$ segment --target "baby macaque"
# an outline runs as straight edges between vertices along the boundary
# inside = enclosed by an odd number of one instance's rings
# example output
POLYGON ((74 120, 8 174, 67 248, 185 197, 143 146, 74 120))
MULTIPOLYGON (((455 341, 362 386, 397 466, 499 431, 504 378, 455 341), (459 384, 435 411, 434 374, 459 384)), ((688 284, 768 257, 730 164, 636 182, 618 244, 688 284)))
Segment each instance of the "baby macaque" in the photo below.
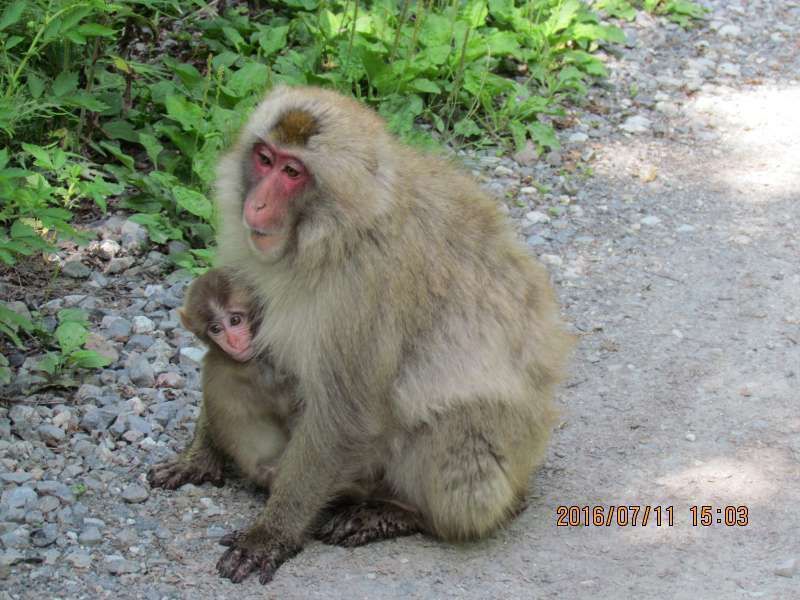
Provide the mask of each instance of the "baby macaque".
POLYGON ((268 488, 274 476, 278 459, 288 443, 291 417, 295 411, 295 383, 287 376, 279 374, 265 356, 255 357, 253 339, 258 330, 261 312, 247 289, 237 285, 220 269, 212 269, 190 284, 180 316, 183 325, 209 347, 202 368, 203 399, 192 443, 177 458, 155 465, 147 475, 150 486, 175 489, 187 483, 199 484, 208 480, 218 486, 224 483, 224 468, 226 460, 232 460, 245 478, 264 488, 268 488))

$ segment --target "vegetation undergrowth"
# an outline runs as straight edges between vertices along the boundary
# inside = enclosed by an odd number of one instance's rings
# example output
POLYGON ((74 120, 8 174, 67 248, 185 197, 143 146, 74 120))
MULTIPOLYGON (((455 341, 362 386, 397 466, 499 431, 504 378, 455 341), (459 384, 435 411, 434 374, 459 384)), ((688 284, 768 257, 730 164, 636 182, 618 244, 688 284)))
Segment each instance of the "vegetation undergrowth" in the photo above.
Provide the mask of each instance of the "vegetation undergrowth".
MULTIPOLYGON (((59 237, 85 242, 74 222, 75 212, 92 207, 104 213, 111 202, 147 228, 153 244, 182 240, 192 249, 174 258, 180 266, 199 272, 211 262, 216 214, 208 195, 217 156, 266 88, 280 83, 321 85, 349 93, 376 107, 394 132, 415 143, 521 147, 530 142, 540 151, 559 147, 549 119, 562 113, 564 103, 583 94, 590 79, 607 75, 602 61, 594 52, 603 44, 624 42, 624 32, 604 18, 633 19, 640 8, 664 15, 686 26, 703 15, 700 6, 685 0, 427 0, 286 0, 282 2, 177 0, 12 0, 0 14, 0 262, 11 266, 22 257, 54 251, 59 237)), ((25 336, 42 336, 40 328, 0 306, 0 335, 22 347, 25 336)), ((69 342, 53 372, 67 365, 90 366, 91 358, 69 342)), ((8 378, 8 364, 0 353, 0 381, 8 378)))

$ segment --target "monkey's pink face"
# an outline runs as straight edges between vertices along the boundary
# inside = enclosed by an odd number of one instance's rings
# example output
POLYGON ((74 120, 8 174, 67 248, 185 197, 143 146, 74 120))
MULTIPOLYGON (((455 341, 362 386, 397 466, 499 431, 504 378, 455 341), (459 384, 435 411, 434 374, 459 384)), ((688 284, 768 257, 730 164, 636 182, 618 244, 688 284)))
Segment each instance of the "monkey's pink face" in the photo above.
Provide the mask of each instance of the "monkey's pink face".
POLYGON ((249 231, 250 240, 254 248, 262 254, 269 254, 281 248, 289 236, 291 224, 289 214, 293 201, 309 184, 311 177, 303 163, 295 157, 281 151, 273 145, 261 142, 253 146, 250 159, 251 188, 244 201, 243 212, 244 222, 249 231))
POLYGON ((207 330, 208 336, 224 351, 236 361, 245 362, 252 358, 255 352, 252 342, 252 333, 246 310, 238 307, 231 307, 230 309, 217 311, 215 320, 209 323, 207 330))

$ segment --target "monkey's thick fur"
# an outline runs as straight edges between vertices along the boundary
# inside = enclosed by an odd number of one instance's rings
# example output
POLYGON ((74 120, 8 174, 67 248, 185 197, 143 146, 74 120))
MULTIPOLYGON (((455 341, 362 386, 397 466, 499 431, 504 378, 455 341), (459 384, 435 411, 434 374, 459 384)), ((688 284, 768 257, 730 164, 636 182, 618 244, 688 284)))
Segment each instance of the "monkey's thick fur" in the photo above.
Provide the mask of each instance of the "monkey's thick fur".
POLYGON ((297 413, 294 381, 275 370, 266 357, 238 362, 225 353, 208 335, 207 329, 212 318, 212 305, 228 308, 238 306, 248 309, 247 321, 254 331, 260 318, 249 294, 245 289, 232 288, 229 278, 219 269, 212 269, 194 281, 188 289, 180 315, 183 326, 197 336, 209 348, 203 360, 202 377, 203 397, 191 444, 177 457, 154 466, 147 475, 150 486, 175 489, 187 483, 200 484, 207 481, 219 486, 223 484, 226 463, 232 462, 244 477, 259 486, 269 488, 277 467, 278 458, 287 444, 293 416, 297 413))
POLYGON ((428 532, 448 541, 485 537, 514 515, 527 491, 530 473, 542 459, 554 420, 552 391, 562 374, 573 340, 562 325, 547 274, 517 239, 497 206, 473 180, 442 159, 424 155, 400 144, 386 130, 380 117, 356 101, 322 89, 278 87, 260 104, 218 170, 217 196, 221 215, 219 262, 253 288, 266 309, 257 343, 270 349, 278 367, 296 376, 304 409, 281 461, 270 499, 257 523, 237 541, 243 550, 255 552, 271 539, 299 549, 315 518, 340 489, 365 476, 381 480, 399 502, 418 512, 428 532), (254 143, 264 140, 301 159, 312 176, 312 185, 289 207, 290 239, 278 255, 262 256, 249 242, 241 211, 249 184, 247 166, 254 143))

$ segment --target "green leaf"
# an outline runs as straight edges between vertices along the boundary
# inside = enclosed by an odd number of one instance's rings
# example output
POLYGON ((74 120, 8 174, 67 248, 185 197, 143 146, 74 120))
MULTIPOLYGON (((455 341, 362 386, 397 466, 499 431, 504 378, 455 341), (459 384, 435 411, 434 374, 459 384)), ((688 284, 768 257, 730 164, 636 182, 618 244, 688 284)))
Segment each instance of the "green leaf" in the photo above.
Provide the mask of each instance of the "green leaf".
POLYGON ((72 322, 84 325, 88 325, 88 315, 85 310, 78 308, 67 308, 58 311, 57 315, 60 323, 72 322))
POLYGON ((181 96, 171 95, 165 99, 165 106, 169 117, 181 124, 185 131, 192 131, 202 133, 206 130, 204 115, 202 108, 181 96))
POLYGON ((434 82, 424 78, 418 78, 411 82, 410 87, 416 91, 423 92, 423 93, 440 94, 442 89, 434 82))
POLYGON ((268 57, 286 47, 289 25, 274 27, 261 27, 258 33, 255 35, 259 45, 263 51, 265 56, 268 57))
POLYGON ((62 353, 69 354, 79 348, 85 343, 88 333, 87 329, 81 324, 73 321, 69 321, 60 324, 55 331, 54 335, 62 353))
POLYGON ((91 350, 77 350, 69 354, 68 361, 72 365, 79 368, 85 368, 89 369, 100 368, 110 365, 113 361, 109 358, 101 355, 95 351, 91 350))
POLYGON ((15 220, 12 224, 10 232, 12 238, 20 239, 37 237, 37 233, 32 227, 25 223, 19 220, 15 220))
POLYGON ((58 75, 53 83, 52 89, 54 96, 61 97, 76 91, 78 86, 78 73, 70 71, 63 71, 58 75))
POLYGON ((428 13, 425 17, 420 34, 420 41, 428 47, 435 46, 447 46, 451 53, 450 45, 453 29, 453 24, 451 20, 441 15, 433 13, 428 13))
POLYGON ((106 122, 102 126, 103 132, 111 139, 121 139, 130 142, 138 142, 140 135, 134 125, 128 121, 119 119, 106 122))
POLYGON ((311 11, 315 9, 318 5, 318 0, 284 0, 284 4, 296 8, 301 8, 307 11, 311 11))
POLYGON ((536 142, 539 146, 555 150, 559 148, 560 146, 552 126, 544 123, 536 122, 527 125, 528 132, 530 133, 532 140, 536 142))
POLYGON ((0 149, 0 170, 4 169, 4 167, 8 164, 9 156, 8 152, 8 148, 5 147, 0 149))
POLYGON ((179 206, 192 214, 197 216, 207 221, 211 221, 213 213, 213 207, 211 203, 203 194, 185 187, 179 186, 172 191, 179 206))
POLYGON ((575 19, 581 8, 579 0, 565 0, 560 6, 550 17, 546 25, 546 30, 551 34, 557 33, 568 27, 575 19))
POLYGON ((77 32, 82 35, 89 37, 109 37, 114 35, 114 30, 98 23, 87 23, 81 25, 77 28, 77 32))
POLYGON ((483 133, 479 126, 471 119, 465 118, 459 121, 454 125, 453 129, 456 134, 466 138, 479 136, 483 133))
POLYGON ((149 236, 152 241, 157 244, 162 244, 172 240, 183 240, 183 234, 181 229, 171 224, 164 215, 157 215, 145 213, 137 213, 130 217, 130 220, 145 226, 148 230, 149 236))
POLYGON ((515 149, 516 151, 520 151, 526 146, 527 136, 527 128, 517 120, 509 122, 508 127, 514 141, 515 149))
POLYGON ((30 72, 27 75, 27 82, 28 88, 31 94, 34 99, 39 99, 42 95, 44 91, 45 85, 44 81, 34 73, 30 72))
POLYGON ((99 144, 101 147, 109 152, 129 170, 134 172, 135 168, 134 159, 125 153, 120 149, 118 144, 109 142, 100 142, 99 144))
POLYGON ((342 19, 341 15, 336 15, 326 8, 319 13, 319 27, 324 37, 329 40, 337 36, 341 25, 342 19))
POLYGON ((494 56, 513 56, 521 59, 521 48, 516 34, 508 31, 499 31, 485 38, 489 47, 490 53, 494 56))
POLYGON ((232 74, 228 82, 227 87, 238 97, 245 97, 255 92, 260 94, 265 87, 269 79, 269 70, 266 65, 252 61, 245 64, 243 67, 232 74))
POLYGON ((11 371, 9 367, 9 363, 6 357, 0 352, 0 383, 6 385, 10 383, 11 379, 11 371))
POLYGON ((164 147, 155 136, 145 133, 138 133, 139 143, 144 147, 148 157, 155 168, 158 169, 158 155, 163 151, 164 147))
POLYGON ((16 24, 21 18, 25 9, 27 8, 27 0, 18 0, 9 4, 0 17, 0 32, 12 25, 16 24))
POLYGON ((60 367, 62 363, 62 359, 57 355, 53 353, 47 353, 36 363, 34 369, 38 371, 42 371, 47 373, 53 376, 60 367))
POLYGON ((575 40, 585 39, 591 41, 598 40, 603 40, 619 44, 624 44, 626 40, 624 32, 619 28, 614 26, 610 26, 587 23, 579 23, 572 26, 571 33, 575 40))
POLYGON ((223 27, 222 30, 225 36, 233 45, 239 51, 243 45, 244 47, 246 44, 245 40, 237 30, 231 27, 223 27))
POLYGON ((473 28, 478 28, 484 26, 488 15, 487 0, 469 0, 462 13, 462 18, 473 28))
POLYGON ((83 108, 91 112, 102 112, 108 109, 110 107, 99 100, 94 96, 84 90, 80 90, 72 94, 65 96, 61 99, 63 104, 80 108, 83 108))
POLYGON ((33 156, 35 160, 34 165, 50 170, 54 170, 54 166, 49 153, 46 148, 33 144, 23 143, 22 146, 24 150, 33 156))
POLYGON ((206 82, 205 78, 202 75, 193 65, 186 63, 181 63, 173 59, 169 59, 169 61, 164 61, 168 66, 173 69, 175 73, 186 87, 191 90, 200 89, 205 86, 206 82))
POLYGON ((22 329, 23 331, 30 332, 34 330, 34 325, 32 321, 1 304, 0 305, 0 321, 10 327, 15 331, 22 329))

